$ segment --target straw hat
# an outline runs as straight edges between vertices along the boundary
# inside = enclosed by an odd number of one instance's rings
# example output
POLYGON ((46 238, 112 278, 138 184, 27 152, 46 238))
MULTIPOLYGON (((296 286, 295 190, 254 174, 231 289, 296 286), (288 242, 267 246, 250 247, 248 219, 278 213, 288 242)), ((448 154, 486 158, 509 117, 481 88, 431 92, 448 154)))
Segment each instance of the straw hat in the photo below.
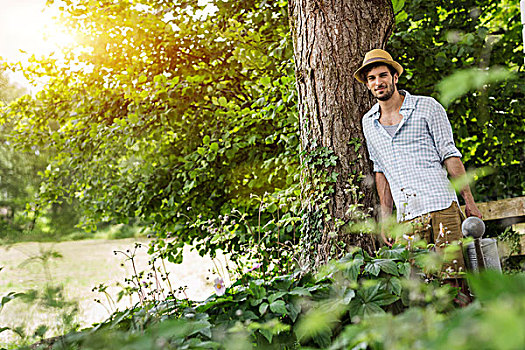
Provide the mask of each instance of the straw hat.
POLYGON ((379 49, 374 49, 368 52, 367 52, 364 58, 362 66, 354 73, 354 77, 360 82, 366 84, 366 79, 362 75, 362 74, 366 67, 372 64, 380 62, 391 66, 397 71, 399 76, 402 74, 403 70, 402 66, 398 63, 394 61, 389 53, 383 50, 379 49))

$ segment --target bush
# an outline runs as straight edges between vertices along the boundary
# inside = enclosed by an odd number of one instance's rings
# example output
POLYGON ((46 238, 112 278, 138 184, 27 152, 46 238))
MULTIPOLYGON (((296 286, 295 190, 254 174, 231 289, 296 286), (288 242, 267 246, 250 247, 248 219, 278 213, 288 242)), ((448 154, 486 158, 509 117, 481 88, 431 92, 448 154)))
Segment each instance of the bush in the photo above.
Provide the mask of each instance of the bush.
POLYGON ((217 286, 217 293, 201 303, 170 297, 163 301, 152 301, 123 312, 116 312, 106 321, 80 333, 69 334, 55 344, 59 348, 99 349, 134 348, 147 349, 187 348, 194 349, 231 349, 230 344, 237 343, 264 349, 326 348, 341 343, 349 325, 360 325, 376 315, 388 312, 401 313, 408 307, 428 307, 441 313, 453 310, 453 299, 457 291, 448 286, 440 286, 437 280, 425 282, 409 278, 422 268, 415 262, 418 255, 427 254, 425 250, 411 251, 397 244, 393 249, 381 249, 376 256, 370 256, 361 250, 357 250, 338 261, 334 261, 327 265, 316 275, 299 271, 283 276, 271 277, 258 270, 249 271, 227 289, 217 286))

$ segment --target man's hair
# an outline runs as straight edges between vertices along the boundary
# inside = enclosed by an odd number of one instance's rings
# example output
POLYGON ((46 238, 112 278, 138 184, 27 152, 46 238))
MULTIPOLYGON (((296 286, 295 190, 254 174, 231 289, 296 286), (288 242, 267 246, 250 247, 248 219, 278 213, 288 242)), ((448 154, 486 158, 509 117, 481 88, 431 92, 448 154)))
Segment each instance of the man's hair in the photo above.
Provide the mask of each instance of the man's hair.
POLYGON ((367 66, 362 72, 362 77, 363 81, 367 82, 367 76, 370 71, 375 68, 381 66, 386 66, 389 70, 392 76, 392 77, 396 74, 398 74, 399 77, 399 74, 395 68, 387 63, 383 62, 376 62, 367 66))

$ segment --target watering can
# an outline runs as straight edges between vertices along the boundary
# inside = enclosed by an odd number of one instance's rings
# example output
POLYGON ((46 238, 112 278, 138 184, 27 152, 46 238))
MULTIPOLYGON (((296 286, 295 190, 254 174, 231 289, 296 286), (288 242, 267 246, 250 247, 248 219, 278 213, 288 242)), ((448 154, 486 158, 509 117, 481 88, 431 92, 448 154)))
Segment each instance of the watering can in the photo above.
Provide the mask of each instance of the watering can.
POLYGON ((478 272, 484 269, 491 269, 499 271, 502 271, 497 245, 496 239, 490 238, 481 238, 485 232, 485 226, 484 221, 476 217, 468 217, 462 224, 462 230, 464 237, 473 237, 475 241, 465 246, 467 267, 474 272, 478 272))

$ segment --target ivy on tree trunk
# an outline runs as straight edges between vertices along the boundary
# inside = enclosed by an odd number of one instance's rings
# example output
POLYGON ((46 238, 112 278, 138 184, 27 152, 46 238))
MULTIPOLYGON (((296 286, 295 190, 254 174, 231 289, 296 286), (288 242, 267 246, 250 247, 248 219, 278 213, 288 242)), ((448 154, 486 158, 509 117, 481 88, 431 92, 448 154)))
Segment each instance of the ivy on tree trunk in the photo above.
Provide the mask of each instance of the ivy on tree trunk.
POLYGON ((369 214, 375 202, 375 195, 371 179, 372 168, 368 158, 361 126, 361 117, 371 106, 373 101, 365 86, 354 80, 353 72, 359 67, 366 52, 375 48, 383 48, 392 32, 394 19, 391 0, 361 0, 337 2, 328 2, 312 0, 290 0, 289 5, 290 21, 294 43, 294 50, 301 143, 302 147, 301 160, 303 165, 302 190, 306 227, 302 238, 303 250, 302 263, 314 268, 343 253, 351 246, 359 246, 368 251, 375 251, 375 237, 365 234, 345 233, 341 228, 358 215, 369 214))

